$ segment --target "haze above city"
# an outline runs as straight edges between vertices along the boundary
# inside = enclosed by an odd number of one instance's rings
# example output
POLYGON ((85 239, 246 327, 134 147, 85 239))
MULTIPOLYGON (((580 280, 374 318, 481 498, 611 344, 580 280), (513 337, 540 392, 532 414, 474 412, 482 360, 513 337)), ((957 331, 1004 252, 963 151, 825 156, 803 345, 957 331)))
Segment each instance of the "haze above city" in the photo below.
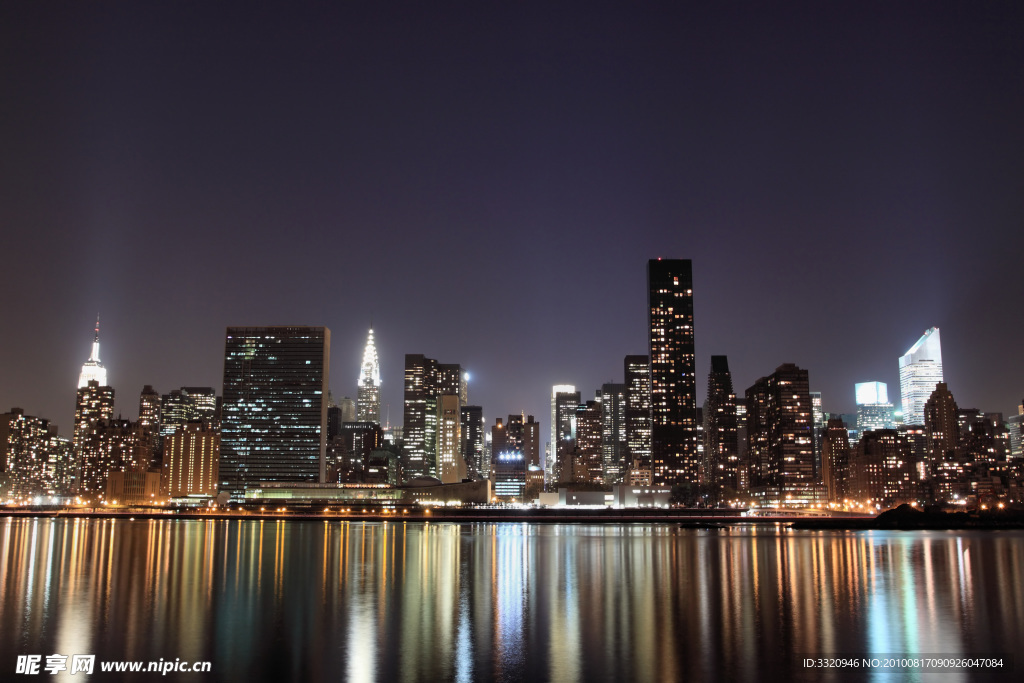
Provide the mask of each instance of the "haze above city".
POLYGON ((326 325, 332 332, 330 385, 336 397, 353 396, 368 327, 375 329, 382 371, 382 418, 401 425, 403 354, 420 353, 471 372, 469 398, 489 419, 523 411, 548 424, 550 385, 573 383, 586 399, 604 382, 621 381, 623 356, 647 353, 645 269, 649 257, 693 260, 698 403, 704 400, 710 355, 728 355, 737 394, 786 361, 805 367, 828 412, 852 412, 855 381, 887 381, 891 400, 899 399, 897 359, 932 325, 942 329, 944 377, 960 406, 1010 413, 1024 396, 1020 304, 1024 232, 1024 6, 944 3, 786 3, 785 7, 483 5, 253 8, 248 6, 5 3, 0 8, 0 214, 6 259, 0 278, 7 300, 0 346, 0 411, 14 406, 55 421, 69 437, 78 372, 89 353, 96 313, 101 315, 102 359, 117 394, 115 411, 134 418, 144 383, 162 392, 185 385, 222 387, 225 327, 232 325, 326 325))

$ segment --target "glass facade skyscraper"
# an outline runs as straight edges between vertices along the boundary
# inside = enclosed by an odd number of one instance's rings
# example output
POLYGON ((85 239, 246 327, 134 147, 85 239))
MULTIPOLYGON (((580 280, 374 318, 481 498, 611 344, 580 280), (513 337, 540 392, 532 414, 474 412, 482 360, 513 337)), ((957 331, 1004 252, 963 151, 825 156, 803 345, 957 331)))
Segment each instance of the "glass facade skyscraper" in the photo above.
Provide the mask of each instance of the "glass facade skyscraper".
POLYGON ((330 331, 325 327, 235 327, 226 329, 220 472, 220 489, 241 501, 245 490, 265 481, 324 482, 326 475, 326 448, 330 331))
POLYGON ((654 484, 697 483, 701 464, 697 424, 692 277, 691 260, 655 259, 648 262, 648 321, 651 393, 652 439, 652 475, 654 484))
POLYGON ((924 406, 939 382, 943 382, 942 360, 939 328, 933 327, 926 331, 922 336, 899 360, 900 383, 903 423, 909 425, 924 425, 924 406))

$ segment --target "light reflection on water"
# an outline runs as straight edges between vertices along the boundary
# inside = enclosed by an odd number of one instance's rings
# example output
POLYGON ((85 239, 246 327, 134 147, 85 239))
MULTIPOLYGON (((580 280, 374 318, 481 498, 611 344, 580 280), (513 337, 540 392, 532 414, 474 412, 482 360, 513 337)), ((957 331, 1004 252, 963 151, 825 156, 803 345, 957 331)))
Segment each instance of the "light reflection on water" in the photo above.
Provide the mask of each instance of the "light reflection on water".
POLYGON ((1024 642, 1024 534, 1017 532, 794 532, 773 527, 686 531, 671 525, 378 524, 337 522, 5 519, 0 519, 0 678, 10 677, 18 654, 97 654, 99 660, 210 660, 211 675, 182 674, 179 680, 350 680, 354 681, 487 680, 767 680, 804 675, 799 658, 827 654, 1010 654, 1024 642))

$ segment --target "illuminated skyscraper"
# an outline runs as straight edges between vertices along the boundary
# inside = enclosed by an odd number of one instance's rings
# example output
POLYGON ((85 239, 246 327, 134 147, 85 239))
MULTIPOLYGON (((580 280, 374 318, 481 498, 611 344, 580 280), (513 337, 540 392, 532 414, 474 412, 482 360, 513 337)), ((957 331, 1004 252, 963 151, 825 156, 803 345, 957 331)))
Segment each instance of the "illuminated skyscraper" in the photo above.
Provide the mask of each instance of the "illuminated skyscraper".
POLYGON ((924 405, 935 389, 937 384, 943 381, 942 361, 939 328, 933 327, 926 331, 923 335, 899 360, 900 381, 903 423, 909 425, 924 425, 924 405))
POLYGON ((83 388, 87 386, 89 381, 96 381, 99 386, 107 386, 107 375, 106 370, 101 363, 99 357, 99 318, 97 315, 94 340, 91 354, 88 360, 83 364, 78 383, 78 388, 83 388))
POLYGON ((459 396, 454 394, 445 394, 437 397, 437 420, 438 430, 436 464, 437 477, 444 483, 458 483, 467 477, 467 467, 461 452, 461 416, 459 396))
POLYGON ((888 401, 887 390, 887 384, 880 382, 855 383, 855 398, 857 406, 857 428, 860 433, 876 430, 896 428, 893 404, 888 401))
POLYGON ((651 416, 650 371, 649 357, 645 355, 629 355, 624 358, 624 378, 627 389, 626 428, 626 438, 628 446, 628 467, 631 472, 647 471, 649 479, 651 448, 651 416))
POLYGON ((602 415, 602 449, 603 483, 608 484, 621 484, 628 466, 627 455, 628 451, 626 410, 628 403, 628 392, 626 384, 604 384, 601 389, 600 400, 602 415))
POLYGON ((215 429, 219 429, 218 402, 215 389, 211 387, 181 387, 161 397, 161 419, 160 433, 164 436, 168 436, 176 432, 178 428, 192 421, 200 421, 215 429))
POLYGON ((436 475, 437 456, 438 410, 439 397, 447 394, 459 397, 461 407, 463 398, 466 394, 466 381, 459 364, 441 364, 420 354, 406 354, 405 361, 404 404, 404 423, 403 428, 406 451, 405 476, 409 479, 426 475, 436 475))
POLYGON ((228 491, 235 500, 242 500, 246 487, 263 482, 324 482, 326 475, 326 448, 330 331, 325 327, 288 326, 284 327, 231 327, 226 334, 220 472, 221 491, 228 491))
POLYGON ((481 474, 484 468, 484 420, 481 406, 463 406, 460 410, 461 427, 460 431, 462 444, 461 452, 466 463, 470 476, 481 474))
POLYGON ((357 390, 357 421, 380 423, 380 372, 378 356, 374 341, 373 331, 371 328, 364 353, 357 390))
MULTIPOLYGON (((84 492, 88 489, 83 488, 83 475, 91 473, 88 463, 97 461, 99 456, 94 453, 93 434, 100 424, 109 421, 113 418, 114 398, 114 388, 107 386, 100 386, 96 380, 90 380, 86 386, 77 390, 75 419, 72 445, 74 460, 71 477, 71 489, 84 492)), ((101 490, 99 481, 93 480, 87 485, 97 491, 101 490)))
POLYGON ((166 438, 163 471, 163 489, 172 499, 190 496, 216 496, 219 476, 220 448, 220 434, 202 422, 190 422, 178 428, 176 432, 166 438))
POLYGON ((791 364, 783 364, 770 376, 761 378, 746 391, 748 440, 751 469, 751 492, 766 506, 804 506, 818 502, 818 491, 815 486, 813 451, 813 419, 808 384, 808 371, 791 364))
POLYGON ((648 262, 649 334, 652 428, 652 467, 653 483, 661 485, 687 482, 697 484, 701 464, 697 425, 692 276, 691 260, 658 260, 648 262))
POLYGON ((551 444, 549 451, 549 461, 546 476, 548 483, 554 483, 571 480, 571 471, 562 471, 564 463, 571 462, 571 453, 574 448, 575 432, 575 411, 580 402, 580 394, 573 385, 553 385, 552 392, 551 444))

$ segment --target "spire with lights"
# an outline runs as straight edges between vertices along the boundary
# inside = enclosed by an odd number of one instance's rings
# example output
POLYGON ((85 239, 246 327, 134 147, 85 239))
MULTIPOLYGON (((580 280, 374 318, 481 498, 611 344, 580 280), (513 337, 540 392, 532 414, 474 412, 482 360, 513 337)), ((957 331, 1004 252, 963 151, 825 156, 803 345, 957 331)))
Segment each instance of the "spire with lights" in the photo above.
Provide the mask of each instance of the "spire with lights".
POLYGON ((371 327, 365 348, 357 390, 357 421, 380 423, 380 372, 377 352, 374 341, 374 334, 371 327))
POLYGON ((100 362, 99 355, 99 315, 97 315, 95 330, 95 335, 91 355, 87 361, 83 364, 78 384, 78 388, 86 387, 89 381, 97 381, 100 386, 107 386, 107 375, 106 370, 100 362))

